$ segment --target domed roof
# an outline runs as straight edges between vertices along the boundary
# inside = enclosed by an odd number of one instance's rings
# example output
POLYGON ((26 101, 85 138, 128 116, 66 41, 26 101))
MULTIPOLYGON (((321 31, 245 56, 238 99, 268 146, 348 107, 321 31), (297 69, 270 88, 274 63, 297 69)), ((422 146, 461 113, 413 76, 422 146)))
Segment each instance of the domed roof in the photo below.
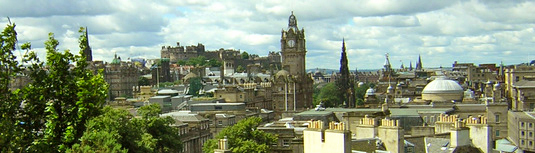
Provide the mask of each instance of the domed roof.
POLYGON ((457 82, 450 80, 449 80, 444 77, 440 77, 438 78, 426 85, 422 92, 422 94, 442 93, 463 93, 463 89, 462 88, 457 82))
POLYGON ((366 90, 366 95, 365 93, 366 96, 371 95, 375 95, 375 90, 372 88, 370 88, 366 90))
POLYGON ((275 76, 277 77, 282 76, 286 76, 290 75, 288 71, 284 70, 281 70, 277 72, 275 76))
POLYGON ((159 93, 156 94, 164 94, 165 95, 176 94, 180 93, 176 90, 168 89, 163 89, 157 92, 159 93))
POLYGON ((363 82, 359 82, 358 85, 359 87, 364 85, 364 83, 363 82))

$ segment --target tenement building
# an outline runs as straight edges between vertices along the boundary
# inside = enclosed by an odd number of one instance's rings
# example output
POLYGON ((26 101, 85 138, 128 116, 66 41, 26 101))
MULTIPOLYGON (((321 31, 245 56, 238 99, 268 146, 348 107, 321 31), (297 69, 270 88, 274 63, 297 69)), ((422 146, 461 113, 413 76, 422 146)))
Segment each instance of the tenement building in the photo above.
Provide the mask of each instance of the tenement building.
POLYGON ((133 97, 133 88, 138 86, 138 82, 139 72, 135 65, 131 62, 123 62, 116 54, 115 57, 110 64, 105 64, 104 75, 105 80, 109 85, 109 100, 113 100, 117 97, 133 97))
POLYGON ((312 104, 312 86, 313 80, 308 75, 305 70, 306 42, 305 40, 304 29, 300 30, 297 26, 297 20, 292 11, 292 13, 289 18, 289 22, 287 30, 283 30, 280 41, 281 45, 282 63, 282 70, 278 71, 273 77, 273 102, 275 111, 280 112, 295 112, 310 107, 312 104))

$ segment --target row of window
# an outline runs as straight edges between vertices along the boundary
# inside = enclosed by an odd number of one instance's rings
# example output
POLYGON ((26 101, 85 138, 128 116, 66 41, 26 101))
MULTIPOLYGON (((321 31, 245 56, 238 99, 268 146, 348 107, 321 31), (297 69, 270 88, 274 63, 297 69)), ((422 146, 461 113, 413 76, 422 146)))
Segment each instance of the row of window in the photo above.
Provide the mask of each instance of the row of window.
MULTIPOLYGON (((525 122, 520 122, 520 127, 523 128, 525 127, 525 122)), ((533 123, 528 123, 529 128, 532 128, 533 127, 533 123)))
MULTIPOLYGON (((521 132, 521 136, 525 136, 525 134, 526 132, 522 130, 521 132)), ((529 137, 533 137, 533 132, 529 131, 531 132, 527 132, 529 133, 529 137)))

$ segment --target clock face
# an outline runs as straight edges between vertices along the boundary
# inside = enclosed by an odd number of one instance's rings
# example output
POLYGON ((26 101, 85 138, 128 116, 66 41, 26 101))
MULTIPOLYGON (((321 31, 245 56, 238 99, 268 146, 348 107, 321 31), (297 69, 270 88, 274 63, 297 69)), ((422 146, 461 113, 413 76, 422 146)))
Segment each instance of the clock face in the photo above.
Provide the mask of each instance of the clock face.
POLYGON ((294 47, 295 45, 295 41, 293 40, 289 40, 288 39, 287 44, 289 47, 294 47))

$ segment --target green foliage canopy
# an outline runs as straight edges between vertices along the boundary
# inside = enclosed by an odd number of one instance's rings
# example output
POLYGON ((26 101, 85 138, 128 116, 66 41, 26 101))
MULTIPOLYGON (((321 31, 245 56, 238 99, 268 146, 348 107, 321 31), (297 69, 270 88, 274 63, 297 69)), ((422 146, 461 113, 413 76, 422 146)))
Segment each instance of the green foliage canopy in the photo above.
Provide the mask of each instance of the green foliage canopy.
POLYGON ((262 122, 261 118, 255 117, 251 117, 240 121, 236 124, 230 127, 224 129, 213 139, 208 140, 203 147, 203 152, 208 153, 213 153, 214 149, 218 149, 218 140, 226 137, 228 140, 229 148, 232 152, 237 153, 249 153, 254 152, 261 153, 265 153, 269 152, 269 146, 277 141, 277 137, 273 134, 267 133, 261 130, 257 130, 258 125, 262 122))

